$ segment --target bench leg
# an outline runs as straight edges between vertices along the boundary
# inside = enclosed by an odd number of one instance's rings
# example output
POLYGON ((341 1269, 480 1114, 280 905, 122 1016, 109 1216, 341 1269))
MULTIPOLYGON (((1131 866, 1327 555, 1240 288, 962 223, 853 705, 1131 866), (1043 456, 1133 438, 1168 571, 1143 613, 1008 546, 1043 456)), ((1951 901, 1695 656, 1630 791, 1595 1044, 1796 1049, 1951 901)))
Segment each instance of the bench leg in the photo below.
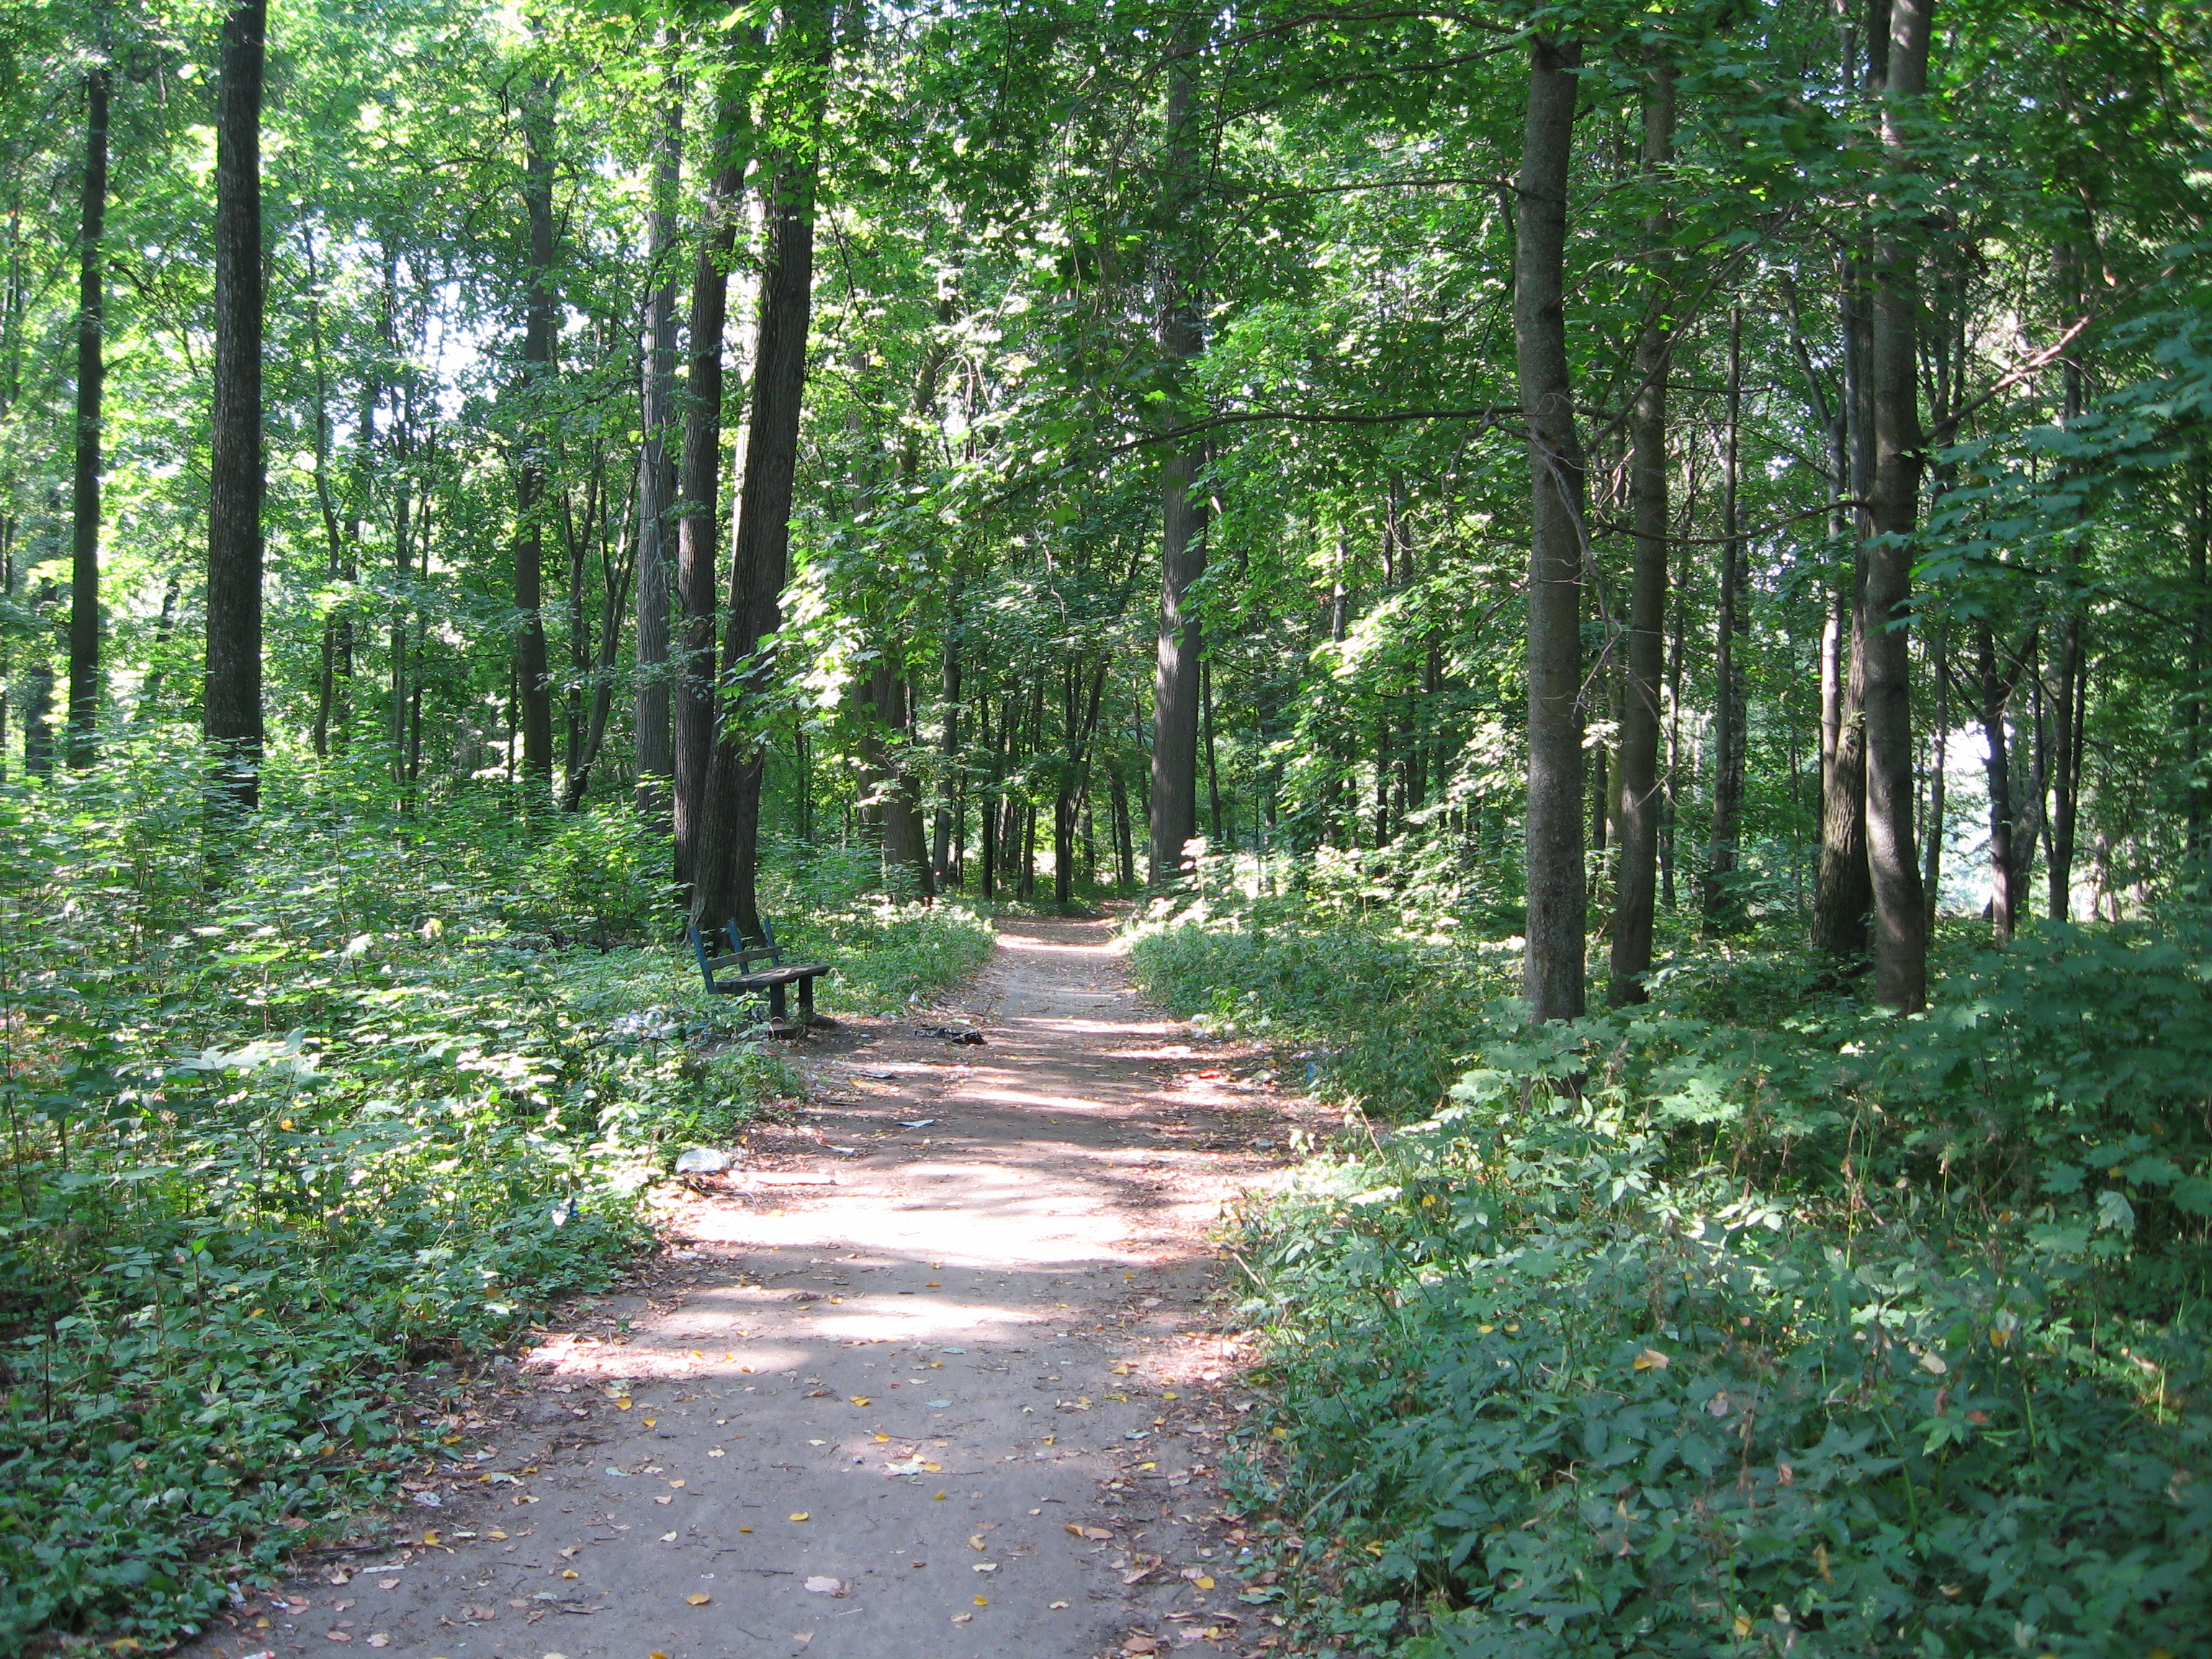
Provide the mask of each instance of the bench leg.
POLYGON ((786 987, 779 982, 767 987, 772 1022, 781 1024, 787 1020, 786 987))
POLYGON ((815 1022, 815 1017, 813 1003, 812 978, 799 981, 799 994, 801 1025, 810 1026, 815 1022))

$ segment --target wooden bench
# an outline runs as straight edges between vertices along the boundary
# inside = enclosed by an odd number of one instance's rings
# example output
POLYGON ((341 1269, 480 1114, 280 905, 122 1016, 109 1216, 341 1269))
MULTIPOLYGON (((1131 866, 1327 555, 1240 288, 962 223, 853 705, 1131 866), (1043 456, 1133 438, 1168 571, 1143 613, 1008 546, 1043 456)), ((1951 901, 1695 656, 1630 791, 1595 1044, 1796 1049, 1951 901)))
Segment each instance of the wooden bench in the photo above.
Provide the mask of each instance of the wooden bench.
POLYGON ((687 930, 708 991, 714 995, 766 994, 771 1030, 776 1036, 791 1036, 815 1023, 812 981, 833 971, 827 964, 786 964, 769 922, 763 919, 763 941, 749 945, 741 937, 733 921, 721 929, 731 948, 726 954, 710 954, 707 939, 695 924, 687 930), (786 988, 797 985, 800 1015, 795 1024, 788 1018, 786 988))

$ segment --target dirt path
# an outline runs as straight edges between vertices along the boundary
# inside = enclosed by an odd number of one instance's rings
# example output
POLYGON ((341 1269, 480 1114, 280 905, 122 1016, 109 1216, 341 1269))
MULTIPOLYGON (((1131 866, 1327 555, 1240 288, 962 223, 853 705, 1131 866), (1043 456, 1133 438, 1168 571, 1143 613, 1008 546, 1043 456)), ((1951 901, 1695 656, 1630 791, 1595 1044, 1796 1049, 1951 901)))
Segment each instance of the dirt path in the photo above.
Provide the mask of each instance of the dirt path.
POLYGON ((1201 1232, 1227 1196, 1270 1167, 1285 1132, 1285 1103, 1138 1006, 1106 921, 1021 920, 1000 924, 1000 947, 966 1010, 988 1036, 980 1047, 919 1036, 911 1022, 853 1022, 806 1044, 796 1062, 811 1080, 812 1156, 742 1172, 683 1210, 687 1245, 641 1293, 608 1302, 534 1354, 510 1418, 458 1421, 475 1475, 428 1484, 413 1513, 434 1540, 357 1557, 200 1644, 211 1656, 335 1654, 351 1643, 401 1659, 694 1659, 805 1653, 827 1659, 1057 1659, 1195 1645, 1251 1653, 1268 1632, 1261 1609, 1239 1603, 1212 1474, 1243 1399, 1211 1296, 1222 1289, 1201 1232))

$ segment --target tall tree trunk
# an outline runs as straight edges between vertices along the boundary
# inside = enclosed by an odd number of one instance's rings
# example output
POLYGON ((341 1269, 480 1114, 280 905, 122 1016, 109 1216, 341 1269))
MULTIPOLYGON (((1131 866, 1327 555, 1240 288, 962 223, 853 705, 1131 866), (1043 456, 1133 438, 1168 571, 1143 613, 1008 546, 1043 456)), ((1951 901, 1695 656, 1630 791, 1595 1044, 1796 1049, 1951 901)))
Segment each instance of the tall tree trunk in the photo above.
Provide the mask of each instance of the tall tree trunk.
POLYGON ((2208 555, 2212 553, 2212 441, 2201 432, 2195 438, 2189 474, 2190 560, 2191 577, 2186 695, 2183 702, 2187 763, 2185 872, 2200 884, 2212 872, 2212 770, 2207 765, 2207 681, 2212 672, 2212 587, 2208 587, 2208 555))
POLYGON ((1740 652, 1746 572, 1740 509, 1741 477, 1741 315, 1740 307, 1730 310, 1723 453, 1722 574, 1718 594, 1715 668, 1715 777, 1711 836, 1706 856, 1703 899, 1704 926, 1708 935, 1736 927, 1741 910, 1730 887, 1739 863, 1739 841, 1745 780, 1746 698, 1740 652))
MULTIPOLYGON (((689 885, 699 880, 699 849, 715 731, 715 620, 719 599, 717 544, 725 377, 723 337, 726 320, 728 271, 742 207, 740 164, 732 160, 746 112, 732 99, 718 105, 715 140, 724 158, 713 176, 692 276, 688 329, 689 364, 683 400, 684 420, 679 497, 672 699, 673 826, 675 866, 678 881, 689 885)), ((708 915, 703 920, 716 924, 726 918, 708 915)))
POLYGON ((100 597, 99 547, 100 510, 104 302, 103 255, 105 206, 107 195, 109 68, 102 63, 88 71, 86 140, 80 227, 76 442, 73 491, 73 547, 69 678, 70 715, 69 763, 74 767, 89 767, 95 758, 100 696, 100 597))
POLYGON ((682 98, 672 76, 667 86, 647 228, 647 263, 654 283, 647 304, 637 489, 635 659, 639 678, 635 709, 638 811, 663 834, 672 830, 673 757, 668 677, 672 561, 668 557, 667 520, 677 488, 676 464, 669 443, 675 405, 677 276, 672 256, 682 158, 682 98))
POLYGON ((918 787, 906 757, 913 740, 914 691, 902 665, 887 656, 879 659, 871 681, 877 728, 872 747, 882 867, 887 879, 895 879, 902 872, 913 884, 913 896, 933 896, 918 787))
POLYGON ((1993 931, 2000 940, 2011 938, 2024 906, 2026 865, 2022 851, 2008 726, 2009 701, 2021 670, 2016 655, 2008 672, 1998 654, 1994 631, 1984 623, 1977 629, 1977 665, 1981 692, 1981 715, 1985 743, 1992 893, 1990 915, 1993 931))
MULTIPOLYGON (((816 204, 822 124, 833 44, 829 0, 799 0, 783 13, 791 61, 800 73, 785 129, 792 134, 775 157, 768 211, 768 250, 761 285, 759 333, 739 517, 730 581, 730 617, 723 660, 723 675, 755 700, 767 684, 766 649, 781 624, 781 594, 785 585, 811 319, 816 204)), ((742 710, 720 720, 711 757, 694 885, 694 916, 708 921, 733 918, 744 933, 758 935, 757 849, 765 748, 742 710)))
POLYGON ((238 808, 257 808, 264 734, 262 701, 262 619, 264 452, 262 425, 262 349, 264 298, 260 173, 260 129, 266 34, 266 0, 240 0, 227 14, 222 28, 217 100, 214 389, 211 439, 204 732, 216 757, 220 791, 238 808))
MULTIPOLYGON (((1917 258, 1901 227, 1886 224, 1875 244, 1871 368, 1875 411, 1874 536, 1868 550, 1866 597, 1867 850, 1875 921, 1875 997, 1894 1011, 1910 1013, 1925 1006, 1927 976, 1927 926, 1912 817, 1914 792, 1908 612, 1911 559, 1909 540, 1916 526, 1923 453, 1917 403, 1917 258)), ((1881 133, 1884 150, 1900 177, 1911 167, 1905 125, 1925 98, 1934 0, 1893 0, 1881 133)))
POLYGON ((529 88, 524 121, 526 151, 523 190, 529 242, 522 377, 526 433, 517 481, 518 532, 514 546, 514 603, 519 614, 515 665, 522 732, 524 789, 533 802, 550 792, 553 760, 551 697, 543 613, 543 506, 549 415, 544 406, 552 392, 556 320, 555 232, 552 198, 553 89, 543 81, 529 88))
MULTIPOLYGON (((1642 978, 1651 966, 1661 828, 1666 804, 1661 774, 1662 678, 1665 671, 1668 574, 1668 383, 1674 306, 1668 244, 1672 215, 1663 207, 1647 218, 1644 228, 1652 267, 1647 310, 1635 357, 1638 386, 1629 423, 1634 550, 1619 768, 1620 781, 1620 848, 1611 946, 1609 1000, 1615 1006, 1646 1000, 1642 978)), ((1676 75, 1662 58, 1650 70, 1644 103, 1644 172, 1659 180, 1672 168, 1676 75)))
MULTIPOLYGON (((2066 544, 2061 579, 2064 584, 2049 697, 2052 715, 2051 789, 2048 875, 2049 915, 2060 921, 2069 920, 2078 819, 2077 792, 2081 736, 2076 727, 2076 707, 2083 678, 2083 619, 2079 589, 2082 538, 2075 538, 2066 544)), ((2064 361, 2063 417, 2069 427, 2079 418, 2083 407, 2084 378, 2081 351, 2077 347, 2064 361)), ((2082 276, 2084 250, 2062 246, 2061 271, 2073 278, 2068 299, 2078 312, 2087 307, 2082 276)))
MULTIPOLYGON (((1203 447, 1185 443, 1168 456, 1163 468, 1161 594, 1156 653, 1149 878, 1156 888, 1175 881, 1185 869, 1184 846, 1198 835, 1197 778, 1202 627, 1188 591, 1205 572, 1206 497, 1194 491, 1203 447)), ((1188 57, 1180 59, 1169 86, 1165 153, 1164 244, 1158 252, 1158 344, 1168 375, 1179 384, 1203 346, 1191 248, 1196 92, 1188 57)))
POLYGON ((1583 792, 1581 623, 1585 461, 1574 411, 1565 340, 1564 294, 1567 191, 1582 48, 1578 40, 1531 37, 1531 70, 1517 196, 1514 317, 1517 370, 1532 467, 1531 550, 1527 597, 1527 670, 1528 677, 1528 763, 1525 858, 1528 904, 1522 993, 1536 1021, 1578 1018, 1585 1011, 1586 892, 1580 830, 1583 792))
MULTIPOLYGON (((949 622, 943 649, 940 674, 943 709, 940 739, 944 793, 935 813, 930 859, 939 888, 956 884, 951 857, 954 822, 958 814, 956 778, 959 745, 959 720, 962 690, 962 650, 957 622, 949 622)), ((952 609, 957 617, 958 595, 956 585, 952 609)))
POLYGON ((1923 881, 1927 926, 1932 936, 1941 890, 1942 848, 1945 836, 1950 678, 1949 643, 1951 625, 1948 617, 1938 623, 1934 642, 1932 672, 1936 690, 1923 854, 1923 881))
POLYGON ((1811 938, 1815 949, 1845 963, 1859 963, 1868 953, 1871 886, 1865 846, 1865 727, 1867 530, 1872 520, 1864 505, 1872 489, 1874 446, 1868 313, 1863 277, 1856 261, 1844 262, 1841 300, 1844 370, 1840 456, 1858 531, 1850 568, 1841 576, 1832 605, 1838 659, 1832 749, 1824 775, 1821 845, 1811 938))

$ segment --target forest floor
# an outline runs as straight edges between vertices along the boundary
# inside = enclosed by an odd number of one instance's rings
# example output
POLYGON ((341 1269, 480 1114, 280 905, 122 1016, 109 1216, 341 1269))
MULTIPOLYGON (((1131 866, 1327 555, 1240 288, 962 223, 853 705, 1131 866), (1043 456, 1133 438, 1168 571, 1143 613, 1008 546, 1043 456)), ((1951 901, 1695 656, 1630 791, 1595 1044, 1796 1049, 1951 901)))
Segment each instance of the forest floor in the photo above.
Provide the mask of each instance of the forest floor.
POLYGON ((452 1426, 455 1463, 416 1487, 397 1542, 326 1553, 323 1571, 238 1607, 187 1651, 212 1659, 337 1654, 351 1644, 401 1659, 693 1659, 803 1653, 825 1659, 1047 1659, 1194 1648, 1245 1655, 1276 1644, 1264 1607, 1241 1602, 1232 1564, 1244 1541, 1213 1484, 1228 1437, 1250 1409, 1226 1269, 1206 1233, 1225 1201, 1268 1178, 1316 1109, 1276 1091, 1260 1054, 1200 1040, 1139 1005, 1109 920, 1002 919, 995 952, 962 1007, 898 1021, 846 1019, 794 1046, 811 1103, 794 1127, 752 1136, 737 1170, 698 1182, 670 1217, 674 1247, 623 1293, 570 1309, 556 1332, 452 1426), (987 1041, 958 1045, 923 1028, 972 1025, 987 1041))

